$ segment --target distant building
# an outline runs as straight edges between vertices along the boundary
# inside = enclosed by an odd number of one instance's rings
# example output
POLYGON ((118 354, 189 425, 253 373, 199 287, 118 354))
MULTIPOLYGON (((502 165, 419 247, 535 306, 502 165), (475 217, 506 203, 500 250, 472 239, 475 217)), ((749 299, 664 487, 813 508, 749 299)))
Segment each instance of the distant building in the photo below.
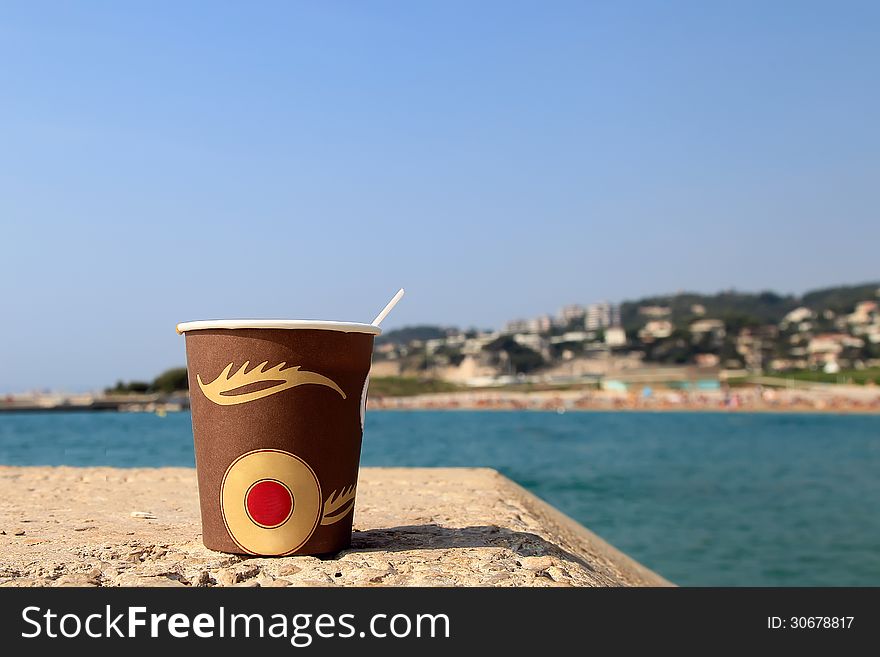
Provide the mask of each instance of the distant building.
POLYGON ((591 304, 587 306, 585 316, 585 328, 588 330, 595 330, 620 325, 620 309, 618 305, 602 302, 591 304))
POLYGON ((693 322, 688 329, 693 333, 702 333, 722 331, 724 330, 725 326, 723 321, 719 319, 702 319, 693 322))
POLYGON ((667 320, 653 320, 648 322, 638 333, 639 337, 642 341, 647 343, 659 339, 663 339, 669 337, 673 331, 673 326, 671 322, 667 320))
POLYGON ((647 317, 656 318, 663 318, 669 316, 671 313, 671 309, 667 306, 660 306, 657 305, 653 306, 641 306, 638 310, 639 314, 647 317))
POLYGON ((871 301, 862 301, 857 304, 855 310, 847 318, 847 323, 854 325, 864 325, 871 324, 878 314, 878 306, 877 302, 871 301))
POLYGON ((725 325, 723 321, 718 319, 700 319, 691 323, 689 330, 695 340, 701 340, 705 335, 709 335, 714 339, 719 340, 724 338, 726 334, 725 325))
POLYGON ((515 319, 507 322, 505 326, 505 333, 509 333, 511 334, 531 332, 529 328, 529 320, 523 319, 515 319))
POLYGON ((552 318, 548 315, 542 315, 528 320, 527 324, 528 332, 533 333, 545 333, 550 331, 552 327, 552 318))
POLYGON ((832 373, 838 370, 838 359, 843 351, 843 347, 838 334, 822 334, 811 339, 806 350, 809 364, 814 367, 818 366, 823 368, 827 373, 832 373))
POLYGON ((610 347, 617 347, 626 345, 627 341, 626 334, 623 328, 619 326, 611 326, 605 330, 605 334, 604 337, 606 345, 610 347))
POLYGON ((779 335, 779 328, 774 325, 762 325, 762 326, 742 328, 736 337, 735 348, 738 354, 743 358, 748 369, 755 371, 763 371, 764 364, 772 355, 773 349, 779 335))
POLYGON ((691 314, 698 316, 702 316, 706 314, 706 309, 704 305, 700 304, 693 304, 691 307, 691 314))
POLYGON ((845 333, 827 333, 814 336, 809 342, 807 346, 807 352, 812 355, 823 354, 838 354, 845 348, 860 348, 864 346, 864 340, 845 333))
POLYGON ((543 315, 538 317, 529 319, 516 319, 507 322, 505 326, 505 333, 513 334, 520 333, 527 333, 536 334, 549 332, 553 325, 552 318, 548 315, 543 315))
POLYGON ((562 307, 560 314, 560 318, 563 322, 570 323, 583 320, 586 314, 586 310, 583 305, 573 304, 562 307))
POLYGON ((595 338, 595 333, 580 331, 570 331, 560 335, 554 336, 550 338, 550 343, 553 344, 578 343, 584 343, 595 338))
POLYGON ((785 315, 782 321, 782 323, 786 325, 793 324, 797 324, 813 318, 814 314, 811 309, 804 307, 798 307, 785 315))
POLYGON ((499 333, 486 333, 473 338, 467 339, 462 346, 462 354, 469 355, 475 356, 480 354, 485 346, 492 342, 499 337, 499 333))

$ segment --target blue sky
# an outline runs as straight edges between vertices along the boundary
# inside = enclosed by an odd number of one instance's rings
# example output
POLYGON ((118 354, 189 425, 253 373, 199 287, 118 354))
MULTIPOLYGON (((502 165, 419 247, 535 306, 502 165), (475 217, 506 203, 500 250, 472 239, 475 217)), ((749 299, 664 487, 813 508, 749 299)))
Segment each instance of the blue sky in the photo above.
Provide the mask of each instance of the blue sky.
POLYGON ((99 387, 120 378, 147 378, 184 360, 183 342, 172 329, 179 320, 217 317, 313 317, 368 321, 401 284, 409 294, 388 321, 390 327, 423 322, 498 327, 505 319, 555 310, 564 303, 622 299, 677 290, 776 289, 785 292, 878 278, 880 159, 880 4, 812 2, 442 2, 185 3, 151 2, 4 3, 0 11, 0 278, 3 282, 0 391, 46 387, 76 389, 99 387))

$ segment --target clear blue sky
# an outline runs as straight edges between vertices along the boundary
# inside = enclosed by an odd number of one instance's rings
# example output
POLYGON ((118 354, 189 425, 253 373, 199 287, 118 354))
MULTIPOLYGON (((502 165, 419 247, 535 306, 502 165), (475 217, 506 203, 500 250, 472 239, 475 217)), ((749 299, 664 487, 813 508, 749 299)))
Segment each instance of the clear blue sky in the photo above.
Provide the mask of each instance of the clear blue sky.
POLYGON ((879 278, 880 246, 880 2, 354 2, 4 2, 0 11, 0 278, 4 287, 0 315, 0 392, 41 387, 89 389, 123 378, 147 378, 184 360, 183 340, 172 329, 181 320, 229 316, 304 317, 369 320, 399 285, 409 290, 388 326, 427 322, 492 327, 511 317, 554 311, 564 303, 620 299, 684 289, 771 288, 784 292, 879 278))

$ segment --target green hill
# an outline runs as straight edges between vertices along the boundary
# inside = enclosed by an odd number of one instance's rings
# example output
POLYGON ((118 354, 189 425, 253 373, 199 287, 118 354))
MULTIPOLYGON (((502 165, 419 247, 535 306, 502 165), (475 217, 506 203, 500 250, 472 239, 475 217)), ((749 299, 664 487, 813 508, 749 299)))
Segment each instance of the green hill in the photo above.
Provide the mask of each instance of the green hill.
POLYGON ((389 331, 379 336, 375 341, 377 345, 390 343, 395 344, 405 345, 414 340, 418 340, 422 341, 446 337, 450 329, 435 325, 418 325, 416 326, 409 326, 389 331))
POLYGON ((818 311, 829 309, 837 313, 851 312, 859 301, 876 298, 880 282, 848 286, 841 286, 810 291, 800 297, 792 295, 781 295, 771 291, 753 293, 725 291, 714 294, 703 294, 688 292, 648 297, 633 301, 621 303, 621 321, 626 331, 634 331, 644 324, 649 318, 639 313, 639 308, 649 306, 665 306, 671 309, 670 320, 678 327, 684 327, 699 316, 692 311, 695 304, 705 307, 705 317, 724 319, 728 325, 740 325, 778 323, 790 311, 800 306, 806 306, 818 311))
POLYGON ((858 285, 834 287, 808 292, 802 298, 802 304, 815 310, 829 309, 839 314, 852 312, 856 304, 861 301, 877 298, 880 294, 880 282, 875 282, 858 285))

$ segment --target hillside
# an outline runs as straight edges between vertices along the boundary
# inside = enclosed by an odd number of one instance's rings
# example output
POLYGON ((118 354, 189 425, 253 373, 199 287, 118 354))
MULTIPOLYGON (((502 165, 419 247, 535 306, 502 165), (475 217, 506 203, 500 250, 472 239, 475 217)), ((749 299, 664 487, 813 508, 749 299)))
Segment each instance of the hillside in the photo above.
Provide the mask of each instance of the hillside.
POLYGON ((880 287, 880 282, 875 282, 858 285, 834 287, 816 290, 804 294, 801 300, 801 304, 815 310, 823 310, 828 309, 838 313, 849 313, 859 301, 875 298, 880 287))
POLYGON ((648 297, 635 301, 627 301, 621 304, 621 323, 627 331, 635 330, 646 322, 646 317, 639 313, 639 308, 651 306, 667 307, 671 310, 670 319, 677 325, 685 325, 699 316, 694 311, 694 306, 704 306, 705 316, 723 319, 740 318, 743 323, 774 323, 779 321, 785 314, 799 305, 799 300, 792 296, 782 296, 770 291, 758 293, 742 293, 734 291, 729 291, 711 295, 692 293, 681 293, 673 295, 648 297))
MULTIPOLYGON (((638 312, 640 307, 661 306, 670 308, 670 319, 677 326, 683 327, 699 317, 694 311, 694 306, 702 306, 705 310, 705 317, 722 319, 730 325, 778 324, 786 314, 797 307, 804 306, 819 311, 829 309, 839 314, 851 312, 859 301, 876 298, 880 282, 880 281, 858 285, 830 287, 810 291, 799 297, 794 295, 781 295, 770 290, 754 293, 731 290, 712 294, 689 292, 653 296, 622 302, 620 306, 621 323, 628 332, 633 331, 644 325, 647 318, 638 312)), ((386 343, 405 345, 414 340, 428 340, 446 337, 454 329, 437 325, 419 325, 392 330, 376 339, 377 346, 386 343)))
POLYGON ((803 296, 783 295, 770 291, 754 293, 725 291, 714 294, 704 294, 685 292, 669 295, 647 297, 633 301, 626 301, 621 304, 621 323, 627 331, 633 331, 645 323, 646 317, 639 312, 639 308, 651 306, 664 306, 670 309, 670 320, 677 326, 684 327, 699 316, 693 312, 694 306, 703 306, 706 317, 725 319, 727 324, 750 325, 777 323, 790 311, 800 306, 805 306, 817 311, 829 309, 837 313, 852 312, 857 302, 867 299, 875 298, 880 282, 825 288, 807 292, 803 296))
POLYGON ((389 344, 395 344, 404 345, 416 340, 422 341, 443 338, 449 333, 449 329, 440 326, 432 325, 415 325, 392 330, 382 334, 375 341, 376 345, 389 344))

